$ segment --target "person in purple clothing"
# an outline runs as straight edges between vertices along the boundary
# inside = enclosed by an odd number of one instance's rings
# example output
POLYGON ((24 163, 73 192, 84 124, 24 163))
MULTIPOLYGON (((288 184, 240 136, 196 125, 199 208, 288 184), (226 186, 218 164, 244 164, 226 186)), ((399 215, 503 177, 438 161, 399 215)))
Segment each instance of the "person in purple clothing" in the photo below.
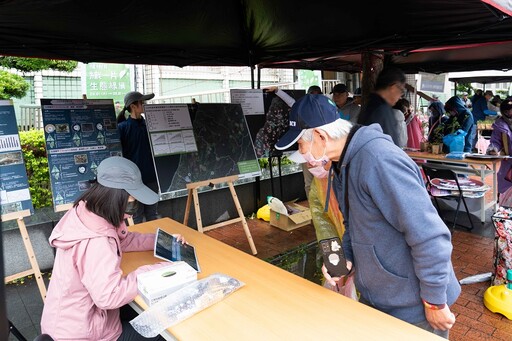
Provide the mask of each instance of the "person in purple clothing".
MULTIPOLYGON (((496 155, 501 154, 508 155, 512 155, 512 97, 509 97, 503 101, 500 106, 501 117, 497 118, 491 127, 493 128, 489 146, 486 152, 489 155, 496 155)), ((512 182, 505 179, 505 177, 508 171, 512 166, 512 159, 503 159, 500 164, 500 168, 497 175, 498 185, 498 193, 503 194, 506 190, 512 186, 512 182)))

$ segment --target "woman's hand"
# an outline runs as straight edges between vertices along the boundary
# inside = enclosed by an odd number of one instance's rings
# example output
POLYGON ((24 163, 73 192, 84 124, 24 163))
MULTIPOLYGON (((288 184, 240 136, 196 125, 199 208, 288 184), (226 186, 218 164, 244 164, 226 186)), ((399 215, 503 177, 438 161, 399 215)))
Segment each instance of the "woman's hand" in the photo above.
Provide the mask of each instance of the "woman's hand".
POLYGON ((176 238, 177 241, 183 243, 181 244, 185 244, 187 243, 184 237, 180 234, 172 234, 172 236, 176 238))

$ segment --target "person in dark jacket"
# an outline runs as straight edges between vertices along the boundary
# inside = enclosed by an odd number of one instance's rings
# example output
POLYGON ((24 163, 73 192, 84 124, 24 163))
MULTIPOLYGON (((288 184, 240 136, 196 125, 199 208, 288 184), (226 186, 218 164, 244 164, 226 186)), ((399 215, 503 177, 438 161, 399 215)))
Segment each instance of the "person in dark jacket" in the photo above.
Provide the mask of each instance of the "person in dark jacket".
POLYGON ((466 108, 461 98, 457 96, 452 96, 445 104, 445 109, 450 115, 448 119, 444 124, 445 128, 444 134, 445 136, 449 134, 453 133, 460 129, 466 132, 464 147, 464 152, 471 152, 473 147, 473 142, 475 138, 475 127, 472 112, 466 108))
POLYGON ((389 67, 383 69, 378 76, 375 87, 375 91, 369 95, 368 102, 361 110, 357 123, 364 125, 369 125, 373 123, 379 123, 384 133, 390 135, 393 141, 396 145, 400 145, 401 131, 401 127, 397 124, 394 112, 392 108, 396 103, 406 92, 405 84, 406 80, 405 75, 402 70, 394 67, 389 67))
POLYGON ((428 121, 429 125, 429 129, 427 139, 431 143, 440 141, 435 141, 437 131, 440 131, 441 134, 444 134, 444 124, 448 118, 445 115, 445 111, 444 104, 439 101, 435 101, 430 104, 428 108, 430 112, 429 120, 428 121))
MULTIPOLYGON (((446 338, 456 319, 449 307, 457 300, 461 290, 451 262, 452 243, 450 231, 438 214, 424 186, 422 174, 417 164, 386 135, 378 124, 360 126, 339 118, 335 107, 326 97, 319 95, 306 95, 295 103, 290 113, 289 129, 276 144, 277 149, 287 149, 297 141, 302 158, 313 166, 323 166, 328 174, 314 175, 329 177, 328 165, 332 162, 333 188, 343 214, 345 226, 342 242, 348 269, 354 267, 356 288, 360 293, 360 301, 386 313, 446 338)), ((323 269, 324 277, 335 285, 341 278, 333 278, 323 269)))
MULTIPOLYGON (((118 127, 122 148, 122 153, 124 157, 134 162, 141 171, 143 183, 156 193, 159 193, 159 188, 147 129, 145 119, 142 117, 144 101, 154 98, 154 94, 144 95, 137 91, 133 91, 126 94, 124 100, 124 108, 117 117, 124 117, 126 110, 131 114, 125 121, 118 123, 118 127)), ((157 211, 158 203, 151 205, 146 205, 139 203, 138 208, 133 217, 134 223, 139 223, 143 222, 145 217, 146 221, 154 220, 160 218, 157 211)))

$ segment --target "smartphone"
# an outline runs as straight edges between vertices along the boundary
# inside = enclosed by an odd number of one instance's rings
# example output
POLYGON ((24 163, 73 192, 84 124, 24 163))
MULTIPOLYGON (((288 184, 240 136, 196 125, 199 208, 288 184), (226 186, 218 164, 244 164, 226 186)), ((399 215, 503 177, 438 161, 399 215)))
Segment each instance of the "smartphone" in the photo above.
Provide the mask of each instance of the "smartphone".
POLYGON ((319 241, 319 243, 323 257, 323 260, 328 272, 331 277, 338 277, 343 276, 349 273, 349 271, 346 266, 346 260, 343 251, 340 238, 336 237, 332 237, 334 238, 324 239, 319 241))

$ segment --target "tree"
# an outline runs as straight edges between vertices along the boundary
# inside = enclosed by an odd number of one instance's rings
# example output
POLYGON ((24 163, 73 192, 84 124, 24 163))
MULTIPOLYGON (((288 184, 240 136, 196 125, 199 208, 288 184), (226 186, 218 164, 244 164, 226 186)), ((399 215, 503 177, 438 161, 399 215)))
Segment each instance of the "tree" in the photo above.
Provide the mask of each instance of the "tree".
POLYGON ((10 73, 6 71, 0 70, 0 100, 3 99, 20 98, 24 97, 29 88, 29 83, 22 77, 18 75, 10 73))
MULTIPOLYGON (((11 69, 16 69, 23 72, 39 71, 49 69, 68 72, 72 71, 77 67, 78 62, 74 61, 41 59, 35 58, 0 56, 0 67, 11 69)), ((23 98, 29 89, 29 84, 20 76, 6 71, 0 70, 0 99, 23 98)))

